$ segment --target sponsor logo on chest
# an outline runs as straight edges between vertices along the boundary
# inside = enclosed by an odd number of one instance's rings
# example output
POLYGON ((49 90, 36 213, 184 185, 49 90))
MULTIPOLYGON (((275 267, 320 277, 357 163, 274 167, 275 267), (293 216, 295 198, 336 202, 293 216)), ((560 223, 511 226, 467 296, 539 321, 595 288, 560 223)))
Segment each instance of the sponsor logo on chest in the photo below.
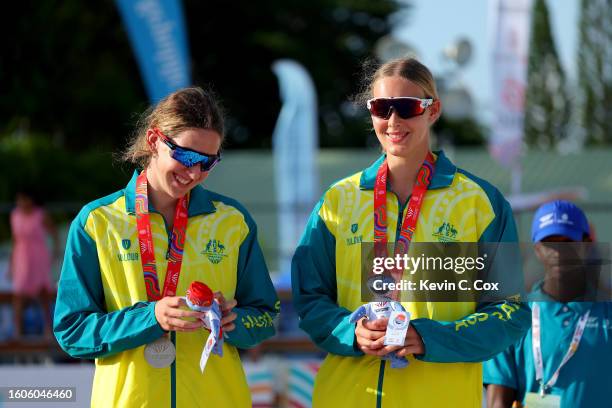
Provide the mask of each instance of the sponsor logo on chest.
POLYGON ((123 251, 121 249, 116 255, 119 262, 124 262, 139 261, 139 252, 123 252, 128 250, 132 247, 130 239, 122 239, 121 244, 123 251))
POLYGON ((358 231, 359 228, 358 223, 354 223, 353 225, 352 223, 350 230, 353 235, 346 238, 346 245, 349 246, 357 244, 360 244, 362 241, 362 234, 356 235, 355 235, 358 231))

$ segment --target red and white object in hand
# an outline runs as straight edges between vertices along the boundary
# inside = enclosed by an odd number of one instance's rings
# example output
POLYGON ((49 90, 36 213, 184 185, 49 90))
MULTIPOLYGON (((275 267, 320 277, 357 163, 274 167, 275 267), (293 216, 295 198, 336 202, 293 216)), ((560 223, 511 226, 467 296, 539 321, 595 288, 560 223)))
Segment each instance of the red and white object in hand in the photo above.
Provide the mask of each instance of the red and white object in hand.
POLYGON ((211 353, 215 354, 222 357, 223 353, 223 335, 221 325, 221 319, 222 315, 218 303, 214 298, 214 292, 205 284, 198 281, 194 281, 190 285, 187 291, 187 295, 185 298, 187 305, 193 310, 204 312, 205 316, 202 319, 204 325, 210 332, 203 349, 200 361, 200 367, 202 373, 204 371, 207 361, 211 353))

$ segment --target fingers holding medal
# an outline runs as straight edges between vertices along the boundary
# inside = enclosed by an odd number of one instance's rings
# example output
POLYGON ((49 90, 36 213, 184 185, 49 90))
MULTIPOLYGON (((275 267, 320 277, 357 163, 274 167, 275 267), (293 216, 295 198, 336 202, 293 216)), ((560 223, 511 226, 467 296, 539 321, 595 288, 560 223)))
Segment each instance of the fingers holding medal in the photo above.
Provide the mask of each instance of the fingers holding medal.
POLYGON ((204 312, 195 311, 188 308, 184 298, 177 296, 167 296, 156 302, 155 309, 155 316, 161 328, 166 331, 192 332, 202 328, 202 319, 204 316, 204 312))
POLYGON ((236 308, 237 302, 235 299, 226 300, 222 293, 218 291, 214 293, 214 297, 218 303, 220 307, 222 314, 222 318, 221 323, 223 331, 229 332, 235 329, 234 321, 237 317, 236 313, 232 311, 235 306, 236 308))

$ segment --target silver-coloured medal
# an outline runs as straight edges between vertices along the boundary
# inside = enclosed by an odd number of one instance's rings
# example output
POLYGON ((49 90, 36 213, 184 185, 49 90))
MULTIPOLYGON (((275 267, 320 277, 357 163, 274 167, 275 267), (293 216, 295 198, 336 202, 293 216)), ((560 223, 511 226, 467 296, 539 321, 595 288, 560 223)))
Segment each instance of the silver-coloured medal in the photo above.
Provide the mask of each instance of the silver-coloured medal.
POLYGON ((163 336, 153 342, 146 345, 144 351, 144 356, 147 362, 154 368, 162 368, 169 367, 174 362, 176 355, 176 350, 174 345, 168 337, 169 336, 163 336))

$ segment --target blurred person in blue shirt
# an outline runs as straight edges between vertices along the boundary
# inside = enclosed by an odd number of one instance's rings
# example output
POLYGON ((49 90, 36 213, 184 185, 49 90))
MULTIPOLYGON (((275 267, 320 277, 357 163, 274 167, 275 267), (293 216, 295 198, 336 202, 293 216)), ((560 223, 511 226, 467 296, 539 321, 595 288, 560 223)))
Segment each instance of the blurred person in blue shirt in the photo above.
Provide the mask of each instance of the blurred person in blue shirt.
POLYGON ((594 296, 589 295, 595 275, 588 261, 593 254, 589 224, 582 210, 571 202, 559 200, 542 205, 536 212, 532 223, 532 238, 537 258, 542 262, 545 272, 544 280, 535 284, 530 297, 532 311, 532 327, 521 340, 483 365, 483 381, 487 385, 487 404, 488 408, 511 407, 551 407, 578 408, 611 406, 609 391, 611 385, 610 374, 612 367, 612 302, 591 302, 594 296))

